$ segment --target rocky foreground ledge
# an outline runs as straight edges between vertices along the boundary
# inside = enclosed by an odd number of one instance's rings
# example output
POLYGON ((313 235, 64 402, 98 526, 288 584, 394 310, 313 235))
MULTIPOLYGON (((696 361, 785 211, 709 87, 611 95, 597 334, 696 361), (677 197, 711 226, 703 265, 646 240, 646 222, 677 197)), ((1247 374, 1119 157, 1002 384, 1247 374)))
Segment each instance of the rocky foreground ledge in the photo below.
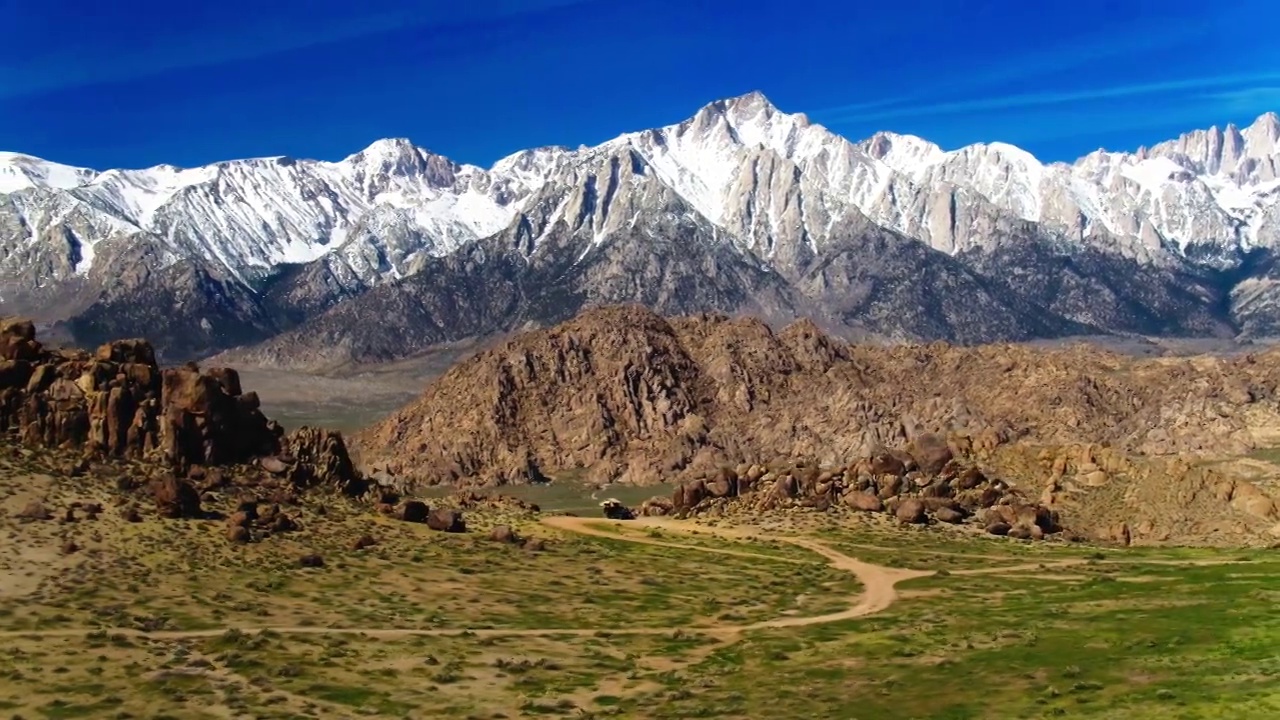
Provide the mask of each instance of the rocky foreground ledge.
MULTIPOLYGON (((92 353, 73 349, 47 350, 36 338, 34 324, 23 319, 0 320, 0 431, 16 437, 22 445, 78 452, 82 459, 69 473, 81 472, 90 461, 130 460, 157 482, 156 492, 172 496, 181 513, 178 497, 191 495, 196 484, 219 483, 229 467, 269 484, 301 490, 324 486, 352 496, 365 493, 367 485, 351 461, 341 433, 304 427, 289 433, 261 413, 257 393, 243 391, 237 371, 226 368, 199 369, 197 365, 160 369, 151 344, 139 339, 108 342, 92 353)), ((143 482, 140 477, 125 482, 143 482)))

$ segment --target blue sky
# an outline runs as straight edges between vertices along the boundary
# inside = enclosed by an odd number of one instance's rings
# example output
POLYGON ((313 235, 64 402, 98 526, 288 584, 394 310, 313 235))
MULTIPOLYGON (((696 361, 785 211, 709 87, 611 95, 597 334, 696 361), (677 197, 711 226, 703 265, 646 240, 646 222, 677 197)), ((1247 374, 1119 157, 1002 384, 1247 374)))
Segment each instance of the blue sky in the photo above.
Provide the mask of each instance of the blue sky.
POLYGON ((91 167, 199 164, 229 158, 279 154, 336 160, 382 137, 403 137, 460 161, 486 165, 506 154, 530 146, 592 144, 628 131, 680 121, 713 99, 760 89, 784 111, 801 112, 854 140, 881 129, 922 135, 949 148, 976 141, 1016 142, 1046 160, 1072 159, 1098 147, 1130 149, 1210 124, 1246 124, 1265 111, 1280 110, 1280 46, 1271 40, 1280 17, 1280 4, 1270 0, 1086 0, 1027 2, 996 0, 893 0, 889 2, 712 0, 249 0, 187 1, 0 0, 0 23, 7 29, 0 50, 0 148, 91 167))

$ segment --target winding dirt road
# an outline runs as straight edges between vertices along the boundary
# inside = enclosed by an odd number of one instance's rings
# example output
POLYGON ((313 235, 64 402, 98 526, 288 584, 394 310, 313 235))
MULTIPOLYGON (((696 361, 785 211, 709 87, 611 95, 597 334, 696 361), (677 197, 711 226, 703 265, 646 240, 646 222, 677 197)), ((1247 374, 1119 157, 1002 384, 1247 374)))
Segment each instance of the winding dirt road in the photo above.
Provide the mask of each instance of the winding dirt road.
POLYGON ((592 636, 604 633, 616 635, 661 635, 681 631, 721 637, 728 637, 754 630, 805 626, 836 622, 867 616, 888 609, 898 598, 895 585, 905 580, 933 575, 934 571, 890 568, 860 561, 813 540, 787 537, 766 537, 744 531, 719 528, 713 529, 664 518, 643 518, 626 522, 565 516, 554 516, 542 519, 544 525, 561 531, 640 544, 780 562, 807 563, 812 561, 724 548, 712 548, 604 530, 600 525, 615 524, 621 527, 654 527, 669 531, 727 537, 770 539, 789 543, 824 557, 832 567, 855 574, 863 588, 861 593, 850 598, 850 607, 841 611, 813 616, 787 616, 744 625, 721 625, 690 627, 524 628, 425 629, 409 628, 349 628, 314 626, 298 627, 220 628, 174 631, 147 631, 119 628, 76 628, 0 632, 0 637, 74 637, 97 631, 161 640, 215 637, 233 629, 248 633, 267 631, 283 634, 310 635, 349 634, 388 639, 421 636, 517 637, 522 636, 592 636))
MULTIPOLYGON (((726 639, 752 630, 808 626, 842 621, 871 615, 889 609, 898 599, 897 584, 907 580, 935 575, 937 571, 894 568, 869 563, 846 555, 822 543, 808 538, 763 535, 746 529, 703 526, 668 518, 640 518, 624 521, 568 516, 543 517, 542 525, 564 532, 633 543, 778 562, 809 563, 813 561, 725 548, 706 547, 625 532, 633 528, 653 528, 681 534, 785 542, 825 558, 831 566, 853 574, 862 585, 862 592, 850 598, 850 606, 846 610, 814 616, 786 616, 744 625, 723 624, 693 627, 509 628, 444 629, 440 628, 352 628, 311 626, 299 627, 217 628, 197 630, 147 632, 133 629, 113 628, 54 629, 0 632, 0 637, 74 637, 97 631, 162 640, 213 637, 234 629, 247 633, 267 631, 283 634, 310 635, 348 634, 390 639, 419 636, 521 637, 526 636, 663 635, 679 630, 726 639), (613 532, 601 526, 615 526, 622 532, 613 532)), ((1134 559, 1123 561, 1089 561, 1080 558, 982 568, 952 570, 951 575, 1019 574, 1082 565, 1091 562, 1133 562, 1166 565, 1232 564, 1243 561, 1134 559)), ((975 555, 969 557, 999 557, 975 555)))
MULTIPOLYGON (((900 569, 871 564, 845 555, 823 544, 809 539, 775 536, 765 536, 740 530, 714 529, 665 518, 640 518, 629 521, 611 521, 579 517, 557 516, 545 518, 542 523, 555 528, 579 534, 623 540, 643 544, 786 562, 805 563, 809 561, 750 552, 698 546, 610 532, 599 527, 603 524, 631 527, 649 527, 691 534, 706 534, 723 537, 746 537, 787 542, 826 558, 831 566, 854 574, 863 587, 863 593, 851 599, 852 605, 843 611, 814 616, 789 616, 740 626, 716 626, 712 631, 734 633, 767 628, 797 627, 835 622, 861 617, 885 610, 897 600, 896 584, 906 580, 934 575, 935 571, 900 569)), ((697 628, 697 632, 707 632, 705 628, 697 628)), ((675 628, 666 628, 663 632, 670 632, 675 628)))

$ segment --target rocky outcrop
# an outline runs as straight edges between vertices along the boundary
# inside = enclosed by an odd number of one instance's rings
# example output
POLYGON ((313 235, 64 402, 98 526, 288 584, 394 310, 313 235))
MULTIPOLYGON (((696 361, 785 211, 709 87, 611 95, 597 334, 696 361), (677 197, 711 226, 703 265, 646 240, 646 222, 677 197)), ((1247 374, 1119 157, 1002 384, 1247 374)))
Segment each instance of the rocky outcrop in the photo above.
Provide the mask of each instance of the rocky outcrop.
MULTIPOLYGON (((32 322, 11 319, 0 322, 0 431, 14 434, 25 444, 48 447, 80 448, 98 457, 155 460, 179 475, 202 475, 204 467, 246 464, 260 458, 264 469, 285 476, 295 487, 333 486, 355 495, 364 491, 363 481, 351 462, 340 434, 305 427, 287 435, 280 426, 262 415, 256 393, 243 391, 237 372, 228 368, 199 369, 196 365, 160 369, 151 346, 144 340, 123 340, 105 344, 94 353, 78 350, 46 350, 37 340, 32 322)), ((191 510, 168 479, 157 492, 157 502, 185 517, 191 510)))
MULTIPOLYGON (((536 480, 572 473, 593 482, 649 483, 706 475, 709 483, 691 493, 725 493, 723 480, 708 477, 719 467, 788 457, 833 466, 863 456, 892 476, 900 465, 935 473, 953 457, 969 453, 981 458, 1008 444, 1105 443, 1116 452, 1144 456, 1241 453, 1255 446, 1256 428, 1280 425, 1280 351, 1272 350, 1231 358, 1194 357, 1141 360, 1080 345, 1056 350, 1017 345, 849 345, 827 337, 811 322, 794 323, 778 333, 760 320, 713 315, 665 319, 639 307, 608 307, 590 311, 560 326, 529 332, 459 364, 429 386, 419 400, 356 437, 363 461, 385 465, 399 480, 427 484, 498 484, 536 480), (905 450, 878 453, 886 445, 905 450)), ((1089 482, 1101 482, 1104 476, 1085 473, 1089 482)))
POLYGON ((923 463, 907 452, 898 452, 906 461, 887 462, 895 456, 887 451, 857 460, 844 467, 825 469, 812 465, 781 461, 766 465, 744 465, 716 470, 710 481, 705 478, 678 484, 667 504, 656 498, 643 506, 665 506, 680 516, 729 512, 756 514, 792 508, 807 508, 823 511, 841 508, 860 513, 887 513, 903 525, 938 523, 953 525, 967 523, 985 529, 1002 522, 1009 528, 1023 528, 1027 539, 1038 539, 1063 531, 1059 513, 1027 497, 1024 492, 1003 481, 988 478, 981 470, 963 460, 949 457, 945 463, 931 472, 924 471, 948 444, 932 440, 913 446, 923 463), (707 492, 712 486, 725 491, 707 492))
MULTIPOLYGON (((1147 545, 1177 544, 1270 545, 1269 531, 1276 523, 1274 489, 1257 476, 1258 462, 1246 458, 1226 459, 1208 463, 1184 456, 1142 455, 1097 443, 1074 443, 1057 446, 1015 441, 979 451, 983 467, 993 475, 1015 481, 1027 498, 1057 513, 1065 525, 1098 541, 1147 545)), ((1017 523, 1005 517, 990 517, 987 524, 996 528, 1017 523)), ((968 487, 968 480, 962 475, 956 482, 968 487)))

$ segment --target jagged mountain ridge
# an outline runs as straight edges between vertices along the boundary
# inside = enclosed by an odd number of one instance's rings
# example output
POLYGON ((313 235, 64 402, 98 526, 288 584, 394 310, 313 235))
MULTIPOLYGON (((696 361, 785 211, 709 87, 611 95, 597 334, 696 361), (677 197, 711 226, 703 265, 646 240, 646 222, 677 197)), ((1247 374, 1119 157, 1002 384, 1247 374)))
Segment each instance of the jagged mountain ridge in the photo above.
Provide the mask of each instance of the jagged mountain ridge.
MULTIPOLYGON (((164 317, 190 328, 158 341, 172 353, 200 353, 278 335, 275 357, 307 344, 312 322, 347 341, 362 328, 340 328, 341 306, 367 295, 371 306, 394 294, 446 296, 475 275, 449 276, 449 256, 498 258, 531 268, 564 267, 559 277, 533 272, 528 283, 566 284, 534 292, 569 302, 507 321, 554 321, 570 316, 584 303, 642 300, 647 289, 578 267, 652 250, 659 265, 680 254, 671 241, 704 248, 726 263, 752 268, 778 290, 762 302, 740 297, 737 274, 706 273, 699 283, 712 288, 660 307, 665 312, 755 309, 785 316, 803 306, 834 328, 863 328, 888 337, 939 337, 958 340, 1019 339, 1082 331, 1199 333, 1270 332, 1278 306, 1268 260, 1278 241, 1280 120, 1268 113, 1248 128, 1200 131, 1131 154, 1097 151, 1073 164, 1044 165, 1013 146, 994 143, 947 152, 919 138, 882 133, 856 144, 752 94, 710 104, 681 124, 624 135, 590 149, 545 148, 514 154, 486 169, 454 163, 402 140, 383 140, 337 163, 275 158, 227 162, 201 168, 91 171, 9 153, 0 157, 0 297, 7 308, 66 320, 79 335, 117 335, 164 317), (1022 287, 1008 278, 1038 277, 1074 263, 1106 271, 1067 275, 1068 299, 1043 298, 1042 286, 1022 287), (546 258, 572 246, 573 258, 546 258), (912 274, 935 285, 912 288, 912 274)), ((443 334, 451 337, 488 331, 462 315, 443 334)))

